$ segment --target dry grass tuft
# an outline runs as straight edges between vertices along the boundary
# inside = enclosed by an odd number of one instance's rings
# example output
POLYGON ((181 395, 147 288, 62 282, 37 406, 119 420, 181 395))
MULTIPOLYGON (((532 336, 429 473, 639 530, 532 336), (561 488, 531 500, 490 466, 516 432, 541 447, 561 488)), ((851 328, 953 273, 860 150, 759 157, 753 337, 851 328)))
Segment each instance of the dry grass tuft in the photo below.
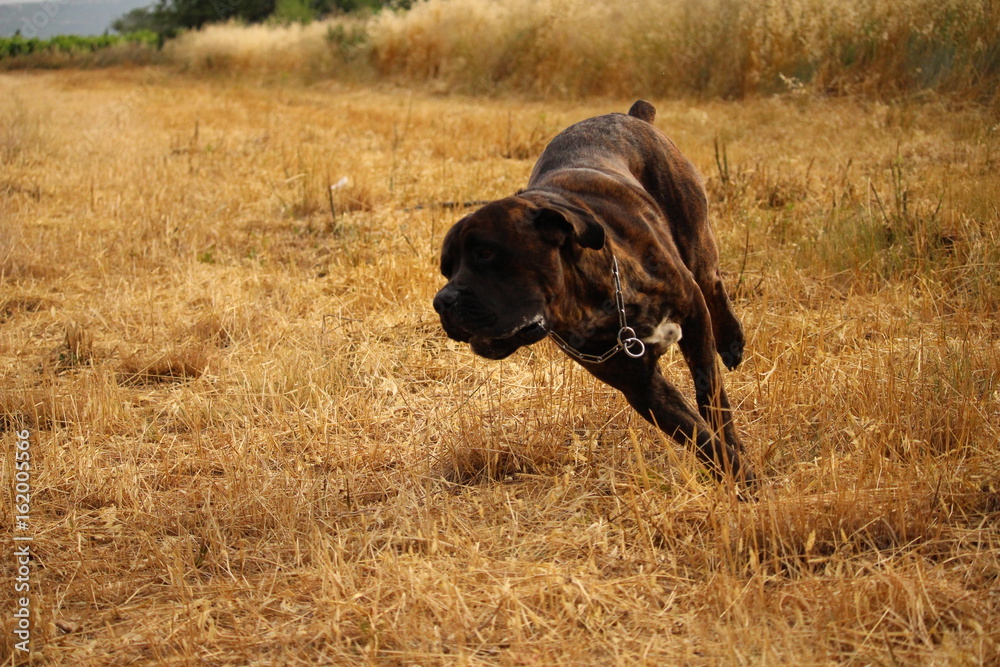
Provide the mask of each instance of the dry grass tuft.
POLYGON ((72 407, 63 402, 51 389, 41 388, 27 388, 19 391, 5 391, 0 398, 0 430, 13 431, 24 429, 48 429, 68 426, 73 420, 72 407))
POLYGON ((513 480, 518 474, 531 474, 537 471, 530 457, 525 453, 508 446, 498 448, 488 449, 480 447, 470 447, 452 452, 441 465, 441 470, 438 476, 450 483, 460 485, 472 485, 513 480))
POLYGON ((76 323, 69 323, 66 328, 63 344, 55 352, 55 365, 56 372, 64 372, 91 364, 94 359, 94 346, 93 335, 86 327, 76 323))
POLYGON ((219 347, 225 348, 238 343, 251 341, 267 324, 265 316, 256 310, 246 306, 232 306, 221 309, 213 309, 207 314, 198 319, 191 328, 190 333, 192 338, 210 343, 219 347))
POLYGON ((208 358, 205 348, 201 346, 192 346, 177 349, 150 357, 136 354, 126 357, 119 366, 118 375, 120 382, 127 385, 179 382, 200 377, 205 371, 208 364, 208 358))
MULTIPOLYGON (((749 336, 747 359, 726 378, 740 430, 763 481, 756 498, 740 503, 712 482, 691 455, 642 423, 621 399, 543 342, 495 364, 446 339, 431 307, 442 236, 463 211, 453 204, 507 195, 520 188, 545 142, 574 120, 629 107, 629 97, 576 105, 330 84, 112 69, 2 75, 0 118, 23 136, 0 167, 0 436, 8 453, 17 429, 31 431, 32 641, 36 661, 60 664, 205 663, 230 664, 992 664, 1000 653, 1000 430, 1000 216, 999 135, 989 112, 975 106, 819 97, 808 92, 738 103, 655 100, 658 122, 705 174, 726 277, 749 336)), ((417 46, 429 50, 412 67, 436 62, 429 48, 489 11, 503 15, 519 5, 429 2, 408 15, 379 19, 400 30, 390 72, 417 46), (420 18, 427 36, 404 45, 407 24, 420 18)), ((561 13, 545 2, 539 10, 552 52, 511 62, 520 77, 559 58, 568 26, 607 23, 609 7, 561 13)), ((438 70, 445 87, 483 84, 472 58, 467 70, 438 70)), ((0 614, 0 662, 14 662, 12 615, 0 614)), ((664 372, 690 393, 683 361, 677 352, 662 359, 664 372)), ((0 495, 0 526, 15 513, 9 491, 0 495)), ((13 458, 0 456, 0 481, 13 479, 13 458)), ((354 54, 362 47, 344 32, 333 41, 354 54)), ((0 580, 12 581, 15 561, 3 557, 0 580)), ((511 77, 482 85, 528 90, 511 77)), ((567 92, 593 91, 580 74, 567 92)))
POLYGON ((198 31, 185 33, 165 45, 165 56, 185 70, 222 73, 255 72, 285 77, 290 73, 309 75, 342 73, 344 66, 342 61, 350 56, 343 41, 360 23, 360 19, 345 17, 334 21, 299 24, 259 24, 247 26, 239 23, 211 24, 198 31))
POLYGON ((33 313, 44 309, 49 306, 49 302, 45 299, 41 297, 29 296, 18 296, 6 299, 0 306, 0 323, 4 323, 22 313, 33 313))
MULTIPOLYGON (((26 106, 22 100, 15 96, 5 102, 0 129, 0 165, 6 166, 31 158, 44 148, 45 138, 43 129, 44 115, 33 116, 28 111, 26 106)), ((11 190, 16 187, 8 180, 5 189, 11 190)))

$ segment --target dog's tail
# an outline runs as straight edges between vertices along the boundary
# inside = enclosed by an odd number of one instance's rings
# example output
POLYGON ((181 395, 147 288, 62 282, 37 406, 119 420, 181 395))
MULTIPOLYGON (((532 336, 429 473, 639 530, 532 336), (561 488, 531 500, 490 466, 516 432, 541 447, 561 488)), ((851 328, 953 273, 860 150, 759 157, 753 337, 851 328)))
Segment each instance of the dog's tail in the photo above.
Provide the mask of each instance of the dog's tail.
POLYGON ((633 103, 628 112, 628 115, 635 117, 648 123, 653 123, 655 119, 656 111, 652 104, 644 100, 640 99, 633 103))

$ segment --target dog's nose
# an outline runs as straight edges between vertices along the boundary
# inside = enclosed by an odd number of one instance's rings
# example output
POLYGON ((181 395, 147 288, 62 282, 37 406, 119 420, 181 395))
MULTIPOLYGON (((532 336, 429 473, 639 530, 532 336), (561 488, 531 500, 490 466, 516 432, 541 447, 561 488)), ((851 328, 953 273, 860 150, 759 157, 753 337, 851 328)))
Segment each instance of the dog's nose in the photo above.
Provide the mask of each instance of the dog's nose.
POLYGON ((439 314, 453 305, 458 300, 459 294, 458 290, 452 287, 446 286, 439 291, 433 301, 434 310, 439 314))

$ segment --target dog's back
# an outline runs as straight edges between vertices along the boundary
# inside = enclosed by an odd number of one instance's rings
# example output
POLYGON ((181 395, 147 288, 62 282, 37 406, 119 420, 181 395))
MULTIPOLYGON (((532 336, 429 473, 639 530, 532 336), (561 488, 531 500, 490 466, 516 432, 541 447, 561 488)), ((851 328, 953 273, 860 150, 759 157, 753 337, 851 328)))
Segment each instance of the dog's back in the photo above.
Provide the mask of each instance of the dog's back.
POLYGON ((656 114, 654 106, 643 100, 637 100, 627 114, 612 113, 583 120, 569 127, 556 136, 546 148, 533 169, 527 189, 544 188, 547 180, 557 178, 569 170, 596 171, 639 189, 651 198, 662 215, 686 265, 693 269, 692 262, 698 262, 689 250, 704 243, 700 237, 706 226, 708 208, 702 180, 695 167, 666 135, 652 124, 656 114))

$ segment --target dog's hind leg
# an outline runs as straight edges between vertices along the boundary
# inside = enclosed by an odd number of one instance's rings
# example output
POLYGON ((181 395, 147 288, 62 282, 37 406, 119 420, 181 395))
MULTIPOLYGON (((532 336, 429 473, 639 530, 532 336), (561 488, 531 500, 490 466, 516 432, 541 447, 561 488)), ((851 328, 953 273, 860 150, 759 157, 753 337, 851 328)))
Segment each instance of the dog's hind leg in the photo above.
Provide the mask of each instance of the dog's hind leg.
POLYGON ((742 325, 736 315, 722 279, 719 267, 720 263, 718 250, 714 234, 706 218, 702 223, 692 228, 696 231, 678 238, 687 244, 678 248, 686 265, 691 272, 703 298, 711 319, 711 329, 716 349, 726 367, 731 370, 736 368, 743 359, 745 337, 742 325))
POLYGON ((695 279, 702 293, 711 318, 713 336, 716 349, 726 367, 730 370, 735 369, 743 359, 745 340, 743 328, 735 313, 716 265, 714 269, 708 268, 699 270, 695 275, 695 279))
POLYGON ((716 349, 727 369, 735 369, 743 359, 745 340, 743 328, 733 308, 721 276, 719 253, 715 235, 707 216, 707 209, 696 205, 689 213, 700 218, 700 223, 686 228, 687 234, 678 234, 679 251, 701 292, 711 318, 711 327, 716 349))
POLYGON ((727 368, 734 369, 742 361, 745 341, 742 326, 734 311, 721 277, 718 246, 708 215, 708 202, 701 180, 692 164, 683 157, 672 143, 660 134, 658 151, 634 174, 657 204, 668 222, 668 229, 681 259, 692 275, 702 293, 712 319, 712 328, 717 350, 727 368))
POLYGON ((694 382, 697 403, 700 415, 728 445, 738 450, 742 450, 742 446, 736 432, 732 415, 732 409, 725 391, 723 379, 715 358, 716 347, 712 330, 714 323, 701 293, 696 293, 689 314, 681 325, 685 334, 678 344, 686 360, 694 382))

